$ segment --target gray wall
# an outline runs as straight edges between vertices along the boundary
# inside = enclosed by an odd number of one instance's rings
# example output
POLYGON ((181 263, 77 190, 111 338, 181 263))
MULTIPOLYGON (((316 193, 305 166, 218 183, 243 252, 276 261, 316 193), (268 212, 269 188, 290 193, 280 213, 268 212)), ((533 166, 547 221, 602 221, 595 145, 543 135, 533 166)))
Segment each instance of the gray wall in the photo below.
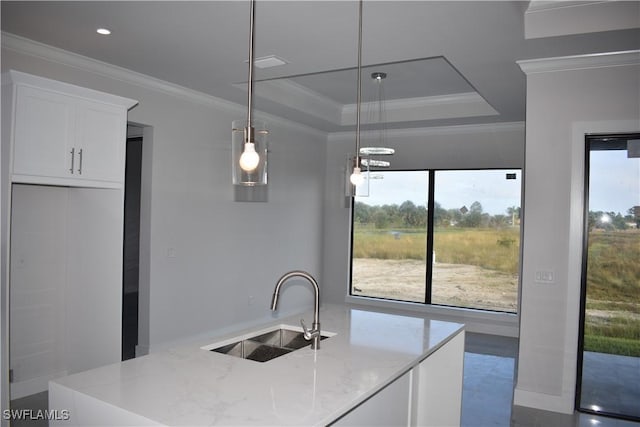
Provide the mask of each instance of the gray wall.
MULTIPOLYGON (((396 149, 396 153, 390 158, 393 169, 425 169, 432 168, 447 169, 522 168, 524 164, 524 123, 507 123, 505 124, 472 125, 403 130, 388 130, 388 146, 396 149)), ((344 194, 347 157, 355 151, 354 133, 334 133, 328 137, 325 182, 323 260, 324 300, 330 302, 344 302, 348 287, 350 263, 350 205, 344 194)), ((367 145, 376 135, 366 132, 362 137, 362 144, 367 145)))
MULTIPOLYGON (((267 203, 234 203, 231 181, 230 145, 232 120, 245 117, 245 108, 104 64, 41 45, 20 42, 7 49, 3 39, 2 70, 13 69, 139 100, 139 105, 129 112, 129 120, 144 126, 144 141, 141 249, 141 297, 146 299, 141 305, 141 350, 162 348, 183 339, 252 323, 273 317, 268 307, 275 282, 281 274, 292 269, 304 269, 319 277, 321 272, 322 200, 324 189, 325 134, 279 119, 256 114, 270 124, 269 191, 267 203)), ((312 295, 300 282, 292 281, 282 295, 280 313, 286 313, 311 305, 312 295)))
POLYGON ((525 196, 525 222, 523 248, 521 320, 517 385, 515 390, 514 404, 567 413, 573 412, 576 377, 583 229, 585 134, 640 131, 640 56, 636 53, 576 58, 525 61, 523 68, 527 73, 527 110, 525 196), (535 271, 554 271, 555 283, 535 283, 535 271))

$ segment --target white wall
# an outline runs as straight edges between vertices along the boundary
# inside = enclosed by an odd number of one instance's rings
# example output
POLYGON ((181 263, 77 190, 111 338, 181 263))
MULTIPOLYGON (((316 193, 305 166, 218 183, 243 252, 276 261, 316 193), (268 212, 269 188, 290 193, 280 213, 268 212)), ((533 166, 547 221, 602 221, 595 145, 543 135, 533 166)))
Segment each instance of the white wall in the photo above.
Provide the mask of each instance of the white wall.
MULTIPOLYGON (((396 153, 390 159, 393 169, 424 169, 429 168, 452 169, 503 168, 522 168, 524 163, 524 123, 507 123, 505 124, 471 125, 405 130, 388 130, 388 146, 396 149, 396 153)), ((350 205, 344 194, 347 156, 355 151, 355 135, 351 133, 336 133, 329 136, 327 147, 327 155, 325 183, 324 218, 325 230, 323 244, 324 263, 323 274, 325 285, 323 296, 325 301, 336 302, 343 302, 347 293, 350 267, 350 205)), ((362 144, 366 146, 372 135, 365 133, 362 137, 362 144)))
MULTIPOLYGON (((271 318, 269 303, 275 282, 281 274, 292 269, 305 269, 320 278, 323 180, 326 135, 286 121, 256 113, 270 125, 269 190, 267 203, 241 203, 233 201, 230 157, 231 121, 245 116, 245 108, 69 53, 3 34, 2 70, 14 69, 139 100, 139 105, 129 112, 129 120, 144 125, 143 191, 141 277, 149 298, 147 318, 141 320, 148 334, 146 345, 153 351, 186 338, 271 318)), ((311 305, 312 292, 294 280, 282 293, 280 312, 291 312, 311 305)))
POLYGON ((517 383, 514 404, 567 413, 573 412, 576 376, 583 227, 585 133, 627 132, 640 130, 640 54, 633 53, 523 61, 521 65, 527 75, 527 108, 524 229, 520 342, 517 383), (552 271, 555 275, 555 284, 534 283, 535 271, 552 271))

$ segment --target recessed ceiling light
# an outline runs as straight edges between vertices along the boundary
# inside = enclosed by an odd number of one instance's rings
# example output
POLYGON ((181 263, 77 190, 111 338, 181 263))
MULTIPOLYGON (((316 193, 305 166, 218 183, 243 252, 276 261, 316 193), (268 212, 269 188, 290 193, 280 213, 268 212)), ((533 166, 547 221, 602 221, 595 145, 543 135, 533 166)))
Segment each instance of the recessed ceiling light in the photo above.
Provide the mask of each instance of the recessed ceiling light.
POLYGON ((105 28, 99 28, 95 31, 99 34, 103 35, 107 35, 111 34, 111 31, 109 29, 105 28))
MULTIPOLYGON (((255 67, 263 69, 265 68, 269 68, 284 65, 288 63, 287 61, 274 55, 270 55, 265 57, 255 58, 254 63, 255 67)), ((249 61, 244 61, 247 62, 249 61)))

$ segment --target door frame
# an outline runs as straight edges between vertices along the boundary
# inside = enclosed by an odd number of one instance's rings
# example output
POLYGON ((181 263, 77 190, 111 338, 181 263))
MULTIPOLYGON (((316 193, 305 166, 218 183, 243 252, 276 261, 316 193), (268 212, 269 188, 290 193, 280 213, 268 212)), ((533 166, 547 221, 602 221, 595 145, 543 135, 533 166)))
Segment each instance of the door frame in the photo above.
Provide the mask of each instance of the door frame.
POLYGON ((575 398, 574 403, 576 411, 597 415, 608 416, 621 419, 636 421, 640 420, 640 418, 632 417, 620 414, 616 414, 603 411, 596 411, 581 407, 582 384, 582 380, 584 356, 584 336, 586 312, 587 282, 587 274, 589 231, 588 223, 589 221, 589 190, 591 141, 597 139, 609 138, 614 139, 640 139, 640 133, 636 132, 623 132, 619 133, 590 133, 584 135, 584 167, 583 171, 584 175, 583 198, 583 225, 582 256, 580 290, 579 313, 579 326, 577 356, 575 398))

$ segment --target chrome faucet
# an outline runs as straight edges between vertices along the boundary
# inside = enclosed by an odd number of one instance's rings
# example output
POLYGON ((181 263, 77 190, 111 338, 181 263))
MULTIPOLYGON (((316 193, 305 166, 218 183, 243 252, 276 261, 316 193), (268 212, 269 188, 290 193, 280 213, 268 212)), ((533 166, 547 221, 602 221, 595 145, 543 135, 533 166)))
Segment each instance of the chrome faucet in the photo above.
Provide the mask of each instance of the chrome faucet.
POLYGON ((304 337, 307 341, 312 340, 311 349, 316 350, 320 348, 320 338, 319 305, 319 287, 316 280, 308 273, 300 270, 294 270, 283 275, 278 281, 275 287, 270 309, 274 312, 277 308, 278 299, 281 286, 289 279, 295 277, 300 277, 305 279, 313 286, 315 294, 314 301, 314 317, 311 330, 308 329, 305 324, 303 319, 301 319, 301 323, 304 333, 304 337))

